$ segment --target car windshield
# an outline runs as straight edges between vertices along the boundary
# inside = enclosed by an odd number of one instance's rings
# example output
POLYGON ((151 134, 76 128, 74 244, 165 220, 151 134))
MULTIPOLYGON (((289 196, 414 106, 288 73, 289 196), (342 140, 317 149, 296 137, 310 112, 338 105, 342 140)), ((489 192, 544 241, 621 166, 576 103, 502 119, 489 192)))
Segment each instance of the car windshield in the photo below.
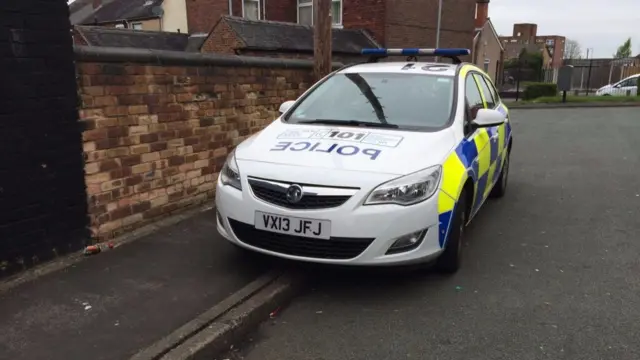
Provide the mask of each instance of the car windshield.
POLYGON ((343 122, 355 125, 361 122, 373 126, 380 124, 385 127, 396 127, 402 129, 428 130, 445 126, 450 119, 454 90, 454 77, 450 76, 423 75, 394 73, 343 73, 332 76, 320 85, 298 104, 285 121, 292 123, 302 123, 309 122, 320 123, 324 121, 335 124, 343 122))

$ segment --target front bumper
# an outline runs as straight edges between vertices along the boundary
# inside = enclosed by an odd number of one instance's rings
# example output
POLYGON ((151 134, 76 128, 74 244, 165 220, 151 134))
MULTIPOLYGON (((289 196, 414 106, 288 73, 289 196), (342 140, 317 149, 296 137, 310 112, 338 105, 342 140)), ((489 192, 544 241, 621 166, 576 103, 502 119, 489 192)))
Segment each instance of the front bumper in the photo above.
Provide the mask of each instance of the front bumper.
MULTIPOLYGON (((428 262, 436 258, 443 251, 439 244, 438 193, 421 203, 406 207, 395 205, 383 205, 361 206, 367 195, 376 186, 395 177, 387 174, 367 174, 367 186, 359 186, 360 190, 342 205, 334 208, 311 210, 296 210, 284 208, 260 200, 253 194, 245 174, 242 174, 242 191, 224 185, 218 180, 216 195, 217 227, 220 234, 232 243, 248 249, 266 254, 293 260, 330 264, 349 265, 405 265, 428 262), (331 239, 317 239, 283 235, 256 229, 254 225, 256 211, 285 216, 331 221, 331 239), (388 250, 398 238, 422 230, 427 230, 418 246, 403 252, 388 254, 388 250)), ((353 173, 336 171, 330 177, 336 182, 353 180, 353 173)), ((301 183, 312 183, 308 173, 291 176, 301 183)), ((278 174, 292 174, 284 169, 270 171, 274 177, 278 174)), ((257 172, 265 177, 264 172, 257 172)))

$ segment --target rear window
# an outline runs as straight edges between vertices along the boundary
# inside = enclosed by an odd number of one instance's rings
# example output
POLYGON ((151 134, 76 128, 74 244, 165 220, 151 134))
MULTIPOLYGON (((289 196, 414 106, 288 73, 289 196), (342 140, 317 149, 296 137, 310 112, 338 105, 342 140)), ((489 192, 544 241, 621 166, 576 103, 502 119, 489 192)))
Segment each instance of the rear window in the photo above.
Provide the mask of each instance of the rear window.
POLYGON ((396 125, 402 129, 422 129, 441 128, 449 123, 454 93, 454 76, 421 75, 396 73, 348 73, 334 75, 316 88, 296 107, 285 121, 292 123, 320 119, 325 119, 350 121, 383 122, 396 125))

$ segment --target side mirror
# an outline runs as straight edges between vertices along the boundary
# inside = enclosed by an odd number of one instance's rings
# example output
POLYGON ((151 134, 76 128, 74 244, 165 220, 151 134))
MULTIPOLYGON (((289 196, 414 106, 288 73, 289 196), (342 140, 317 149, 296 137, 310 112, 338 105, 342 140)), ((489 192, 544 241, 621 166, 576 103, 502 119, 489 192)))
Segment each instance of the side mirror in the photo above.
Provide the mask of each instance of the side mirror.
POLYGON ((620 88, 621 86, 621 84, 619 83, 617 84, 616 84, 612 87, 616 88, 620 88))
POLYGON ((280 105, 279 110, 280 114, 283 114, 291 108, 291 106, 296 102, 293 100, 288 100, 290 101, 286 101, 280 105))
POLYGON ((476 127, 482 128, 483 127, 493 127, 501 125, 506 121, 506 116, 497 110, 491 109, 479 109, 476 116, 475 120, 472 121, 472 124, 476 127))

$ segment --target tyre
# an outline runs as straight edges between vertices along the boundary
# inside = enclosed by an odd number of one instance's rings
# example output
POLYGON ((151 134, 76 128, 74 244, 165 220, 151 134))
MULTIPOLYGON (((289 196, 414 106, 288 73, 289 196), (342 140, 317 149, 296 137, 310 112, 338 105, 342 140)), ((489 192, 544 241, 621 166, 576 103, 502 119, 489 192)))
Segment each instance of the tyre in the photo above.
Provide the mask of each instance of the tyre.
POLYGON ((510 158, 510 153, 507 151, 507 155, 504 161, 504 164, 500 176, 490 194, 491 197, 495 198, 499 198, 504 196, 506 192, 508 181, 509 170, 510 158))
POLYGON ((463 192, 454 210, 450 232, 443 252, 436 261, 435 268, 439 273, 452 274, 458 271, 461 265, 462 257, 463 237, 467 220, 467 197, 466 192, 463 192))

